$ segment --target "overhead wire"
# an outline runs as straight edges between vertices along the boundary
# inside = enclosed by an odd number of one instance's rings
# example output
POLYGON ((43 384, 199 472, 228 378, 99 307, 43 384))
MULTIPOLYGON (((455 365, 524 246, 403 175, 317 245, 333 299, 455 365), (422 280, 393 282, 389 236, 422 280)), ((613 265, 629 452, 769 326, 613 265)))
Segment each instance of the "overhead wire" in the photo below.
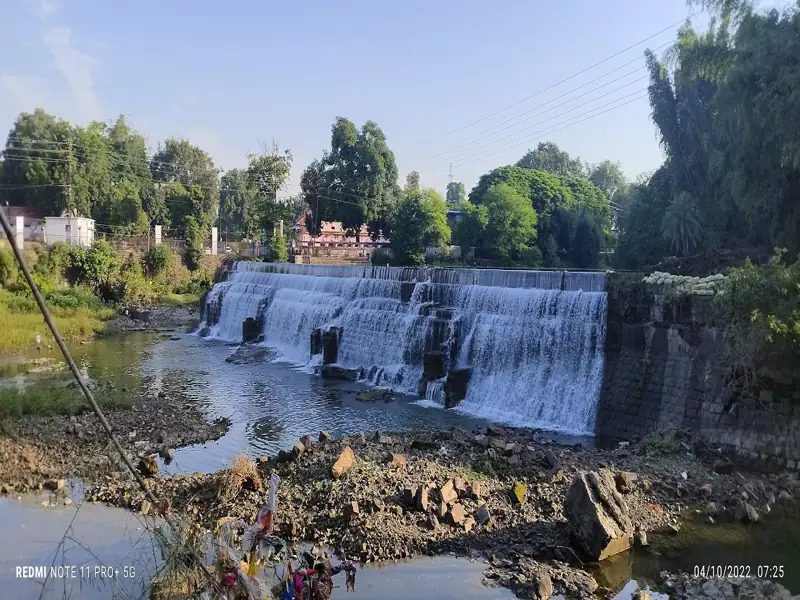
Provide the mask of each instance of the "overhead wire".
MULTIPOLYGON (((450 131, 441 137, 448 137, 453 134, 466 129, 491 118, 559 86, 580 76, 605 63, 670 30, 681 25, 697 13, 691 12, 688 17, 680 20, 613 54, 559 81, 505 107, 490 114, 480 118, 468 124, 450 131)), ((424 146, 424 143, 416 148, 424 146)))

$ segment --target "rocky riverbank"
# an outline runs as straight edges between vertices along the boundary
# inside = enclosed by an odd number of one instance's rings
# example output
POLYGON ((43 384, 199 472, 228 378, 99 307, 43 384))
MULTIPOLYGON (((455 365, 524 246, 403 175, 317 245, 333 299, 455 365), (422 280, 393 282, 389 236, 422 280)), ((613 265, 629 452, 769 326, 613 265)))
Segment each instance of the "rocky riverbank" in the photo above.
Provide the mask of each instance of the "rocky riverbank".
MULTIPOLYGON (((480 430, 398 434, 377 433, 334 440, 324 433, 307 437, 276 457, 261 457, 250 472, 224 471, 208 475, 152 477, 149 483, 156 494, 169 500, 173 512, 185 515, 211 531, 223 517, 237 517, 251 523, 266 497, 265 484, 272 471, 281 475, 276 528, 287 540, 311 542, 334 549, 340 556, 367 562, 448 552, 489 558, 488 580, 511 588, 522 597, 546 597, 556 591, 581 598, 607 594, 581 566, 586 561, 581 544, 574 544, 565 509, 566 495, 579 473, 594 473, 617 489, 601 493, 617 496, 635 543, 647 544, 647 533, 678 531, 681 512, 691 507, 708 512, 711 519, 758 519, 760 513, 797 495, 798 481, 785 476, 757 477, 743 474, 724 459, 703 463, 689 442, 674 438, 595 450, 535 443, 530 431, 491 427, 480 430)), ((142 494, 128 481, 114 478, 89 491, 90 498, 138 510, 149 510, 142 494)))
MULTIPOLYGON (((12 494, 36 491, 61 479, 75 477, 89 484, 120 477, 124 469, 105 432, 94 413, 87 412, 79 416, 27 417, 0 421, 0 492, 12 494)), ((208 423, 202 413, 191 401, 181 397, 174 397, 163 393, 157 394, 146 393, 135 399, 132 408, 107 411, 105 416, 125 449, 133 456, 158 451, 167 459, 171 456, 171 449, 220 438, 227 430, 229 425, 225 420, 208 423)))
POLYGON ((114 335, 120 333, 136 331, 151 332, 166 332, 176 330, 185 331, 194 327, 199 320, 200 316, 197 305, 186 305, 184 306, 157 306, 145 309, 129 308, 120 309, 112 320, 107 323, 103 335, 114 335))

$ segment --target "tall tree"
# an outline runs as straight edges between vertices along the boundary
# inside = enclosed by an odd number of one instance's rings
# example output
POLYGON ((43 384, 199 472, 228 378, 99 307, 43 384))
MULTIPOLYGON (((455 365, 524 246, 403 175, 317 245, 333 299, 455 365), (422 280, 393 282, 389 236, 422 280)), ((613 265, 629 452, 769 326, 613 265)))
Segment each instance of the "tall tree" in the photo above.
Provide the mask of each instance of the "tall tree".
POLYGON ((445 201, 439 193, 430 188, 424 189, 420 187, 416 178, 409 176, 402 198, 396 207, 393 217, 391 245, 394 253, 395 263, 403 265, 417 265, 423 263, 425 258, 425 248, 430 247, 444 247, 449 243, 451 232, 447 223, 445 201))
POLYGON ((257 219, 258 227, 269 232, 273 229, 273 223, 282 220, 286 221, 291 219, 292 207, 278 197, 279 192, 285 189, 289 176, 293 159, 291 151, 287 149, 281 152, 278 144, 274 142, 269 150, 265 149, 261 154, 250 154, 247 173, 251 186, 257 193, 253 214, 257 219))
POLYGON ((583 164, 579 158, 572 158, 566 151, 562 151, 557 144, 550 142, 540 142, 535 150, 530 150, 515 164, 519 167, 530 169, 545 171, 557 175, 584 175, 585 170, 583 164))
POLYGON ((537 220, 537 214, 531 204, 530 199, 508 184, 504 183, 499 183, 492 186, 486 193, 483 203, 487 208, 488 220, 484 235, 485 249, 490 249, 500 257, 513 260, 522 260, 526 252, 535 245, 537 234, 536 228, 537 220))
POLYGON ((256 213, 256 203, 258 196, 258 191, 254 186, 246 170, 232 169, 225 173, 221 179, 220 190, 220 230, 232 239, 238 239, 245 238, 252 239, 257 236, 260 226, 260 220, 256 213))
POLYGON ((461 206, 466 200, 465 187, 463 183, 453 181, 448 183, 446 191, 446 200, 448 207, 457 208, 461 206))
MULTIPOLYGON (((400 192, 397 182, 398 172, 393 152, 389 148, 384 134, 374 121, 367 121, 359 131, 353 123, 346 118, 338 117, 332 126, 331 149, 315 167, 313 198, 304 187, 308 202, 316 214, 324 214, 342 222, 343 227, 352 234, 358 235, 362 226, 367 225, 373 238, 377 238, 383 228, 388 227, 389 217, 400 192), (320 186, 317 175, 324 171, 325 186, 320 186)), ((307 185, 311 179, 305 177, 307 185)))

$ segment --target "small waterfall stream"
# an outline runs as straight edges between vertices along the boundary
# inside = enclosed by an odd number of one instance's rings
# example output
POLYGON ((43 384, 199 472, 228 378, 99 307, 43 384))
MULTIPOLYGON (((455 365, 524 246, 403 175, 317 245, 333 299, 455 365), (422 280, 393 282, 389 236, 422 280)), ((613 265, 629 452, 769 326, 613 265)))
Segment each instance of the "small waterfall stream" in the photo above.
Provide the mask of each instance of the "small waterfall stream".
POLYGON ((238 262, 225 282, 216 285, 208 295, 206 311, 209 336, 234 342, 242 338, 242 321, 249 316, 261 321, 265 344, 277 349, 283 359, 302 364, 308 364, 310 336, 315 329, 341 328, 337 362, 340 366, 358 369, 373 383, 424 398, 430 402, 443 405, 447 378, 434 377, 421 388, 426 353, 441 353, 446 370, 468 368, 471 372, 465 397, 457 409, 479 417, 511 424, 582 434, 592 433, 602 377, 606 318, 605 274, 599 273, 499 270, 324 266, 238 262))

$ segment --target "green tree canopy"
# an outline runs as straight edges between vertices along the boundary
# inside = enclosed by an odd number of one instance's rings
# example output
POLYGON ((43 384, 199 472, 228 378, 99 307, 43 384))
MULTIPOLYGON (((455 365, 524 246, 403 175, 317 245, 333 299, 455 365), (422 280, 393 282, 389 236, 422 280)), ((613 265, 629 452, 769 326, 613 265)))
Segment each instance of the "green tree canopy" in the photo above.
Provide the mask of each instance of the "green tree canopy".
POLYGON ((453 181, 448 183, 446 191, 446 200, 448 208, 456 209, 461 208, 462 204, 466 201, 465 187, 463 183, 453 181))
POLYGON ((579 158, 572 158, 566 151, 562 151, 557 144, 550 142, 540 142, 535 150, 529 150, 516 164, 516 166, 528 169, 544 171, 560 176, 569 175, 585 175, 585 170, 583 164, 579 158))
POLYGON ((408 184, 404 190, 402 199, 397 204, 391 219, 392 236, 391 242, 395 263, 403 265, 414 265, 423 264, 427 247, 444 247, 449 245, 451 234, 446 215, 447 208, 444 198, 432 188, 421 188, 414 177, 409 177, 408 184))

